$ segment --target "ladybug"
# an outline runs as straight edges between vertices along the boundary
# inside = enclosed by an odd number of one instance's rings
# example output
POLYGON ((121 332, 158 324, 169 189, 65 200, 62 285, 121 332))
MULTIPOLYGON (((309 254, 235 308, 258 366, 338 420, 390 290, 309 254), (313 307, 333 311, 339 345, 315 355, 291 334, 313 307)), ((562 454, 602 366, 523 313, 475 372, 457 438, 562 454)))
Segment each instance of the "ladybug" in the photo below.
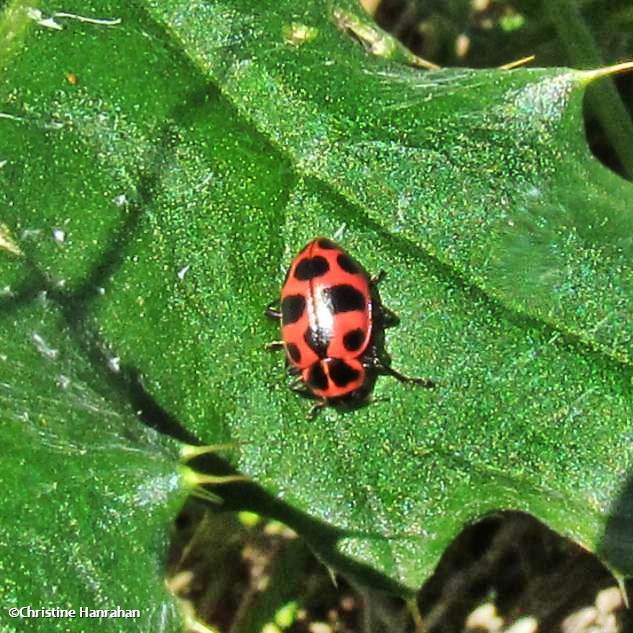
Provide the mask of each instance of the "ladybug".
POLYGON ((354 407, 366 403, 378 374, 390 374, 402 382, 409 382, 431 388, 435 385, 430 379, 407 377, 391 368, 384 350, 383 330, 398 319, 380 303, 377 287, 385 272, 375 278, 370 278, 361 265, 336 243, 324 237, 319 237, 308 243, 294 259, 287 272, 281 292, 280 308, 274 308, 275 301, 266 310, 267 316, 280 320, 282 340, 268 345, 269 349, 285 349, 290 374, 298 379, 294 389, 317 400, 312 412, 326 405, 354 407))

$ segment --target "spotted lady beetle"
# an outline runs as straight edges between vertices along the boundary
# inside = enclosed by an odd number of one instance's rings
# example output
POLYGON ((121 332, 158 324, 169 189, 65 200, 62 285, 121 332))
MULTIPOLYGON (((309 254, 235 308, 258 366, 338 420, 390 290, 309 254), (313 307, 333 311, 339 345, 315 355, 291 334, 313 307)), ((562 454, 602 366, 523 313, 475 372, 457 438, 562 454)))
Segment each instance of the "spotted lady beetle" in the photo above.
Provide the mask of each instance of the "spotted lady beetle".
POLYGON ((297 378, 296 391, 317 399, 311 413, 326 405, 353 407, 366 403, 378 374, 388 374, 403 382, 412 383, 430 388, 435 385, 431 379, 408 377, 391 368, 384 347, 383 330, 397 320, 394 315, 381 304, 376 286, 385 273, 371 279, 362 267, 341 247, 327 238, 319 237, 305 246, 294 259, 287 273, 281 292, 281 302, 279 308, 274 307, 275 301, 266 310, 267 316, 281 320, 282 341, 269 344, 269 349, 285 349, 290 374, 297 378))

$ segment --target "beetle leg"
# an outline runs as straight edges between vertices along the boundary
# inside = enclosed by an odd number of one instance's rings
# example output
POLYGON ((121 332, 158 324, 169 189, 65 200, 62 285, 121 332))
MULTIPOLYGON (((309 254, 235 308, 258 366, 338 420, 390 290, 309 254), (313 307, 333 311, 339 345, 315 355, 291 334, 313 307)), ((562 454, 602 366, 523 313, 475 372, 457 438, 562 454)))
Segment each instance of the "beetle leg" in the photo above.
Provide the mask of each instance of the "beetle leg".
POLYGON ((309 420, 314 420, 322 409, 327 406, 327 401, 324 399, 319 399, 312 405, 306 417, 309 420))
POLYGON ((378 274, 373 276, 370 278, 370 282, 372 285, 376 286, 384 280, 387 274, 385 270, 380 270, 378 274))
POLYGON ((387 328, 395 327, 399 324, 400 320, 398 316, 391 310, 380 304, 378 307, 378 312, 382 327, 387 328))
POLYGON ((290 390, 302 396, 307 397, 312 397, 312 392, 306 388, 304 384, 298 381, 297 383, 292 384, 289 386, 290 390))
POLYGON ((281 341, 275 341, 265 344, 264 348, 268 351, 275 352, 273 351, 278 351, 284 349, 284 343, 281 341))
POLYGON ((265 315, 269 318, 276 320, 281 319, 282 315, 281 310, 277 307, 277 302, 273 301, 266 307, 265 311, 265 315))
POLYGON ((300 373, 294 373, 289 370, 294 368, 288 368, 288 374, 292 379, 289 383, 289 388, 295 392, 308 393, 309 391, 306 386, 304 382, 301 380, 300 373))

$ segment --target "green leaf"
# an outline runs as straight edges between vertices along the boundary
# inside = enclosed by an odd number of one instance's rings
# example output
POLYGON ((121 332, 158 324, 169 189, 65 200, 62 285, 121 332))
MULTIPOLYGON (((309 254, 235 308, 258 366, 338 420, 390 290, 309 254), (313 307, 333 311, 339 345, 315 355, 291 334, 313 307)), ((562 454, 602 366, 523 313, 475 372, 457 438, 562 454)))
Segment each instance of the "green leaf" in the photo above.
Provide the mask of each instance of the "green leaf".
POLYGON ((601 555, 616 571, 633 572, 630 494, 625 491, 633 462, 630 373, 632 188, 593 160, 582 137, 581 98, 592 73, 559 69, 422 72, 399 63, 410 58, 347 2, 309 4, 285 0, 268 9, 258 2, 149 0, 141 5, 71 2, 66 11, 122 19, 115 28, 69 21, 60 32, 32 26, 26 45, 9 69, 2 110, 21 120, 0 122, 1 197, 13 213, 3 218, 21 250, 69 304, 79 303, 82 328, 143 377, 143 385, 160 406, 205 443, 240 442, 233 464, 286 504, 272 504, 260 497, 227 497, 228 504, 273 512, 298 528, 326 560, 348 572, 389 583, 403 593, 417 589, 462 525, 497 509, 525 510, 601 555), (287 389, 282 359, 262 350, 279 332, 262 317, 263 308, 277 295, 286 266, 304 242, 320 234, 335 236, 371 271, 387 270, 380 294, 402 323, 387 332, 386 345, 398 370, 436 379, 435 390, 414 389, 387 378, 378 379, 372 405, 347 414, 328 409, 312 422, 304 417, 310 405, 287 389), (78 84, 64 83, 64 69, 77 73, 78 84), (373 50, 392 59, 370 55, 357 38, 373 50), (118 53, 104 62, 104 50, 118 53))
POLYGON ((5 302, 0 318, 0 437, 5 457, 2 467, 3 494, 0 503, 0 593, 3 605, 3 630, 84 631, 96 622, 79 609, 137 610, 136 615, 105 618, 99 625, 102 630, 175 631, 180 629, 174 602, 162 585, 161 576, 169 525, 183 499, 177 464, 177 443, 140 424, 128 406, 105 388, 104 381, 83 356, 56 303, 42 295, 23 308, 5 302), (8 608, 54 608, 75 610, 75 616, 55 616, 22 612, 21 617, 7 618, 8 608))

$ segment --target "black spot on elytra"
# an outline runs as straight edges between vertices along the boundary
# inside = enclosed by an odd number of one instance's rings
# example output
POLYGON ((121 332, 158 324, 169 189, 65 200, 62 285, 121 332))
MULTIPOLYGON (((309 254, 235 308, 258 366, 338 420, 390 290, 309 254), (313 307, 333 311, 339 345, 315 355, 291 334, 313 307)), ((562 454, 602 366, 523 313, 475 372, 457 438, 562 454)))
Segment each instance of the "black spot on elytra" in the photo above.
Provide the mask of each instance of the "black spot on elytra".
POLYGON ((351 274, 359 274, 362 270, 358 264, 348 255, 345 253, 340 253, 337 257, 337 262, 341 269, 351 274))
POLYGON ((328 380, 326 375, 320 363, 314 363, 310 369, 308 376, 308 385, 314 389, 325 390, 328 385, 328 380))
POLYGON ((301 295, 288 295, 281 301, 282 324, 285 325, 292 324, 300 319, 305 309, 306 305, 305 298, 301 295))
POLYGON ((347 312, 357 310, 365 310, 365 299, 362 293, 351 285, 345 284, 341 284, 327 288, 322 291, 324 300, 328 303, 333 313, 347 312))
POLYGON ((308 281, 323 275, 329 271, 329 264, 325 258, 317 255, 317 256, 302 259, 296 266, 294 274, 295 278, 301 281, 308 281))
POLYGON ((338 248, 336 244, 332 241, 326 238, 320 238, 317 243, 319 247, 323 249, 330 250, 336 249, 338 248))
POLYGON ((301 354, 298 346, 290 342, 286 344, 286 350, 289 356, 295 363, 299 363, 301 359, 301 354))
POLYGON ((343 339, 343 344, 346 350, 354 352, 360 349, 365 340, 365 333, 362 329, 359 328, 348 331, 344 336, 343 339))
POLYGON ((334 359, 329 365, 329 375, 333 382, 339 387, 344 387, 355 380, 360 376, 359 371, 349 366, 345 361, 338 359, 334 359))
POLYGON ((306 343, 315 353, 320 358, 327 358, 327 350, 330 340, 330 332, 320 328, 308 327, 304 334, 304 339, 306 343))

